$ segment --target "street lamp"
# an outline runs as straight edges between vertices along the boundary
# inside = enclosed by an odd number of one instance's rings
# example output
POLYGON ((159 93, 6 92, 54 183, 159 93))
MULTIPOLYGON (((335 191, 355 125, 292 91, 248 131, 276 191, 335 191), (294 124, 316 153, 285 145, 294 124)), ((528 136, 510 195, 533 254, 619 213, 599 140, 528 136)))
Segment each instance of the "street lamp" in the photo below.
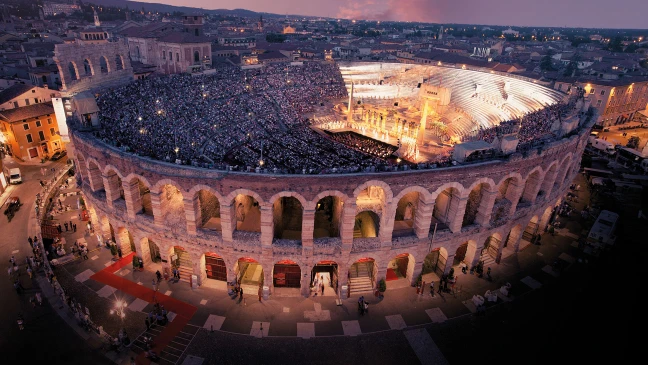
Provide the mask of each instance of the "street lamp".
POLYGON ((123 301, 119 300, 115 302, 115 306, 114 308, 110 310, 110 314, 114 314, 123 319, 125 316, 125 309, 127 305, 125 301, 123 301))

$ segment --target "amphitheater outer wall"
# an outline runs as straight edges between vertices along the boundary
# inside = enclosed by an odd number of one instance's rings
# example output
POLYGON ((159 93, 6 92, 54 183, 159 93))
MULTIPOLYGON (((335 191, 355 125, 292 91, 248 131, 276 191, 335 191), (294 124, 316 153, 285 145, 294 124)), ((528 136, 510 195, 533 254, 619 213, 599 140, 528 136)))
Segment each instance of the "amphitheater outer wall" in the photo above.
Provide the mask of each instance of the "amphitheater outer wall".
POLYGON ((200 286, 206 279, 204 253, 217 253, 225 261, 228 281, 236 279, 235 267, 239 257, 251 258, 262 264, 265 284, 272 294, 273 265, 282 260, 291 260, 300 266, 302 275, 301 295, 309 295, 310 271, 320 260, 337 262, 340 285, 346 285, 348 270, 360 258, 373 258, 376 264, 374 283, 385 277, 389 261, 400 254, 410 254, 414 263, 412 274, 407 277, 414 283, 423 266, 426 255, 437 249, 447 264, 440 270, 446 274, 451 268, 458 249, 467 242, 464 261, 475 266, 489 237, 499 239, 495 260, 498 264, 502 257, 518 251, 525 227, 534 222, 538 233, 547 225, 551 208, 560 203, 579 169, 581 156, 585 147, 589 128, 582 128, 579 134, 546 145, 523 156, 518 153, 501 160, 421 171, 324 175, 278 175, 230 172, 181 166, 131 155, 103 143, 86 134, 72 132, 77 172, 93 223, 106 240, 114 231, 115 239, 127 254, 133 246, 137 255, 150 263, 148 241, 154 242, 164 260, 170 257, 174 246, 182 246, 190 255, 194 273, 200 286), (277 218, 272 206, 279 197, 295 197, 302 206, 302 241, 274 239, 274 225, 277 218), (319 198, 335 195, 341 202, 339 238, 313 239, 315 211, 319 198), (239 194, 251 196, 257 201, 261 212, 260 233, 237 231, 233 200, 239 194), (399 200, 412 192, 419 194, 411 234, 400 237, 394 236, 394 222, 399 200), (198 193, 207 190, 219 200, 221 231, 207 231, 200 228, 198 193), (380 227, 376 238, 354 238, 353 232, 356 214, 368 210, 379 214, 380 227), (163 188, 167 185, 175 186, 182 195, 183 218, 171 220, 166 215, 163 188), (150 190, 152 215, 141 214, 134 206, 137 199, 134 185, 137 180, 150 190), (480 193, 473 220, 467 224, 464 220, 473 188, 480 186, 480 193), (435 226, 435 206, 443 194, 448 196, 442 225, 435 226), (492 217, 497 201, 511 201, 510 207, 505 205, 504 219, 493 223, 492 217), (380 196, 369 202, 356 198, 369 187, 379 188, 380 196))

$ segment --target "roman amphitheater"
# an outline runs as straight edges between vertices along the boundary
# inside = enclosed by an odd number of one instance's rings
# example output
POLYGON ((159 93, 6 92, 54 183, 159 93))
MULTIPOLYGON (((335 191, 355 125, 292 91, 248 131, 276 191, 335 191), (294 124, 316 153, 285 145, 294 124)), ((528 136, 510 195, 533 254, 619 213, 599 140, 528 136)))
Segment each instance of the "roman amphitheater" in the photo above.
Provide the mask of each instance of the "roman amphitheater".
MULTIPOLYGON (((319 136, 299 148, 297 143, 289 145, 291 154, 283 157, 271 138, 274 123, 281 134, 299 128, 286 119, 274 121, 262 111, 263 98, 245 97, 257 118, 266 118, 262 128, 248 123, 245 131, 227 131, 226 135, 254 135, 264 142, 248 141, 244 147, 250 157, 245 157, 237 145, 219 153, 219 147, 232 141, 208 135, 196 137, 204 159, 194 160, 184 153, 195 141, 162 133, 153 137, 155 124, 141 125, 136 121, 182 110, 169 105, 156 112, 155 96, 138 95, 136 112, 103 113, 107 103, 117 101, 119 107, 127 104, 122 100, 99 95, 99 123, 90 126, 69 122, 77 172, 93 224, 106 238, 115 240, 125 254, 135 251, 149 268, 159 262, 164 269, 178 264, 184 280, 195 274, 196 284, 225 289, 227 283, 239 280, 249 294, 261 289, 263 295, 310 295, 313 277, 326 275, 328 293, 346 295, 372 290, 381 279, 412 285, 420 274, 442 275, 463 262, 472 268, 482 260, 486 266, 497 265, 501 259, 526 247, 534 234, 544 229, 555 207, 561 202, 578 170, 592 122, 582 101, 527 80, 463 67, 349 64, 338 67, 339 81, 347 90, 335 98, 294 106, 302 100, 287 104, 309 118, 307 132, 319 136), (364 138, 394 147, 395 153, 386 157, 341 144, 350 138, 354 141, 364 138), (128 118, 136 139, 130 145, 124 135, 114 136, 120 143, 111 142, 110 118, 128 118), (169 149, 156 157, 137 148, 151 145, 169 149), (328 162, 328 152, 346 163, 337 165, 328 162), (353 134, 340 141, 328 139, 338 133, 353 134), (564 105, 555 119, 547 110, 564 105), (305 156, 309 164, 296 164, 295 155, 305 156), (449 159, 449 163, 438 162, 441 155, 449 159), (138 139, 149 131, 149 141, 138 139), (175 151, 177 158, 164 158, 175 151), (324 116, 322 108, 333 110, 324 116)), ((279 104, 280 116, 289 114, 281 104, 287 93, 267 79, 270 88, 258 86, 246 76, 238 95, 250 86, 279 104)), ((307 84, 300 75, 287 82, 302 83, 303 95, 307 84)), ((204 91, 198 92, 197 103, 207 97, 204 91)), ((328 86, 336 83, 333 77, 326 80, 328 86)))

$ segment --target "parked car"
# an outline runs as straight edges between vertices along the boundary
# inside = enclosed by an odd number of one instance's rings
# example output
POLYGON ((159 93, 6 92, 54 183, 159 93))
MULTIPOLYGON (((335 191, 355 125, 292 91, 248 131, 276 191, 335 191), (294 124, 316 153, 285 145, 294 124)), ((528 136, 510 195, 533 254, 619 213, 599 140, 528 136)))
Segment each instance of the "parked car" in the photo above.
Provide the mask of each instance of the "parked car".
POLYGON ((64 149, 63 151, 59 151, 53 154, 51 158, 51 160, 58 160, 65 156, 66 156, 67 153, 64 149))

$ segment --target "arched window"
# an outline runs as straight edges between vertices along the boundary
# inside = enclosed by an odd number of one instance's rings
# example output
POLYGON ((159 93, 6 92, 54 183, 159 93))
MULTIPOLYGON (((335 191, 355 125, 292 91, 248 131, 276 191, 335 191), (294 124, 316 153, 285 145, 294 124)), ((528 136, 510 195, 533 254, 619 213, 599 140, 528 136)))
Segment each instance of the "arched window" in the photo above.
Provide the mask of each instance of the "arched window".
POLYGON ((194 63, 199 63, 200 61, 200 55, 198 51, 195 51, 194 54, 194 63))
POLYGON ((84 66, 84 71, 86 76, 90 76, 94 73, 92 73, 92 68, 89 60, 87 59, 86 58, 83 62, 84 66))
POLYGON ((90 39, 89 38, 88 34, 86 34, 84 35, 86 40, 90 39))
MULTIPOLYGON (((121 56, 121 55, 118 54, 115 56, 116 70, 123 70, 124 68, 123 60, 121 56)), ((139 53, 139 49, 138 47, 138 51, 139 53)))
POLYGON ((101 73, 105 73, 109 72, 108 68, 108 64, 106 59, 103 55, 101 58, 100 56, 100 67, 101 73))
POLYGON ((78 80, 78 75, 76 71, 76 67, 75 67, 74 63, 70 62, 68 65, 68 70, 71 76, 71 79, 74 80, 78 80))

